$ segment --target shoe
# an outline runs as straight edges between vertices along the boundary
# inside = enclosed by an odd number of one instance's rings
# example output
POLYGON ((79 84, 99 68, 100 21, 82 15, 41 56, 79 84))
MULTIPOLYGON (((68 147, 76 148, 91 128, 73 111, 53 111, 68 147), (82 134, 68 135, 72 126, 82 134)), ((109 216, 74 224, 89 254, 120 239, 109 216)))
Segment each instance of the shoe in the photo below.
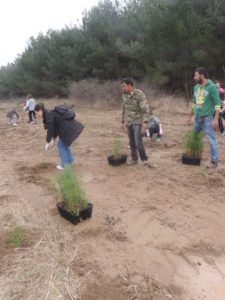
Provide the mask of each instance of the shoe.
POLYGON ((205 167, 208 169, 213 168, 217 168, 218 166, 218 162, 216 161, 212 161, 214 160, 210 161, 210 163, 205 167))
POLYGON ((220 133, 222 136, 224 136, 225 134, 225 132, 220 133))
POLYGON ((17 126, 18 124, 17 123, 13 123, 13 126, 17 126))
POLYGON ((33 121, 31 122, 29 123, 31 124, 35 124, 35 122, 33 121))
POLYGON ((150 167, 148 168, 153 168, 153 167, 148 160, 144 160, 146 161, 142 161, 143 166, 150 167))
POLYGON ((56 168, 59 170, 63 170, 64 169, 61 165, 57 165, 56 168))
POLYGON ((161 138, 159 137, 158 137, 154 140, 157 142, 161 142, 161 138))
POLYGON ((129 166, 138 164, 138 160, 131 160, 127 162, 127 166, 128 164, 129 166))

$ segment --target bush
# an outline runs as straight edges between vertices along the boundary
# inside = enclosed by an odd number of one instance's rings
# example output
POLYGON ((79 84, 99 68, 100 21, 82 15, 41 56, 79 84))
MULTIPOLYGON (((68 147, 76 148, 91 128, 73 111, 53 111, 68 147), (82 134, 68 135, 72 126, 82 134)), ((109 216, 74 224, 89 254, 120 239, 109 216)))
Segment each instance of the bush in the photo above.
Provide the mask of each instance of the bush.
POLYGON ((119 135, 117 135, 114 140, 113 150, 113 154, 115 158, 116 159, 120 159, 121 155, 121 141, 119 135))
POLYGON ((23 242, 23 235, 21 227, 17 225, 10 233, 9 242, 15 246, 16 247, 21 247, 23 242))
POLYGON ((56 178, 56 187, 58 191, 61 195, 65 204, 70 212, 78 214, 81 208, 86 208, 88 204, 88 202, 85 193, 81 187, 78 177, 74 174, 71 167, 69 166, 65 166, 64 168, 56 178))
POLYGON ((106 81, 102 82, 98 80, 94 79, 90 79, 92 80, 82 80, 78 82, 73 82, 70 87, 70 98, 80 100, 82 100, 88 103, 91 101, 91 103, 101 102, 114 105, 121 102, 122 97, 122 93, 119 81, 106 81))
POLYGON ((200 133, 193 129, 187 132, 184 139, 185 153, 187 155, 191 157, 198 158, 200 158, 203 150, 203 140, 202 142, 203 137, 203 133, 201 131, 200 133))

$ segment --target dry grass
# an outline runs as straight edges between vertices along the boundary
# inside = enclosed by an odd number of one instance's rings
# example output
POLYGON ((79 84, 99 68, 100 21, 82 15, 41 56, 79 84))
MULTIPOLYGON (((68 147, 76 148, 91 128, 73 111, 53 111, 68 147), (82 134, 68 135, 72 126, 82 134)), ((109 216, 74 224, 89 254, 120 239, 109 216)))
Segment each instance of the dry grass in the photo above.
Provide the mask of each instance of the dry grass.
POLYGON ((52 228, 49 230, 32 247, 28 248, 20 248, 16 250, 14 256, 5 256, 3 269, 0 279, 0 299, 19 299, 34 300, 39 299, 79 299, 83 285, 88 279, 93 270, 94 269, 87 270, 83 277, 78 277, 79 269, 73 267, 79 259, 81 245, 76 244, 71 238, 70 233, 57 231, 52 228))
MULTIPOLYGON (((74 101, 77 103, 84 105, 92 105, 102 107, 117 107, 121 105, 121 101, 122 95, 120 83, 119 81, 110 81, 100 82, 96 80, 92 79, 90 80, 85 80, 73 83, 70 88, 70 95, 69 99, 73 102, 74 101)), ((150 103, 158 102, 166 97, 168 98, 164 91, 157 89, 151 85, 146 82, 135 82, 135 86, 139 89, 143 91, 146 95, 149 102, 150 103)), ((153 103, 153 108, 155 107, 153 103)))

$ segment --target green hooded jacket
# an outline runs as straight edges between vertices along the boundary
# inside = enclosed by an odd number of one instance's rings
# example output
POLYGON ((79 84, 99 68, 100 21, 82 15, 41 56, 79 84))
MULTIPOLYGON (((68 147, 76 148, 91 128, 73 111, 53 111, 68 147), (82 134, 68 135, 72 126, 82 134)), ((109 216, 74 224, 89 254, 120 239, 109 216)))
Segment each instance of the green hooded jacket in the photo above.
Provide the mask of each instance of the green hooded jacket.
POLYGON ((207 84, 204 86, 198 84, 194 87, 193 104, 194 114, 201 117, 208 116, 213 116, 213 115, 216 110, 220 110, 221 106, 221 103, 219 93, 217 87, 211 80, 207 80, 207 84))

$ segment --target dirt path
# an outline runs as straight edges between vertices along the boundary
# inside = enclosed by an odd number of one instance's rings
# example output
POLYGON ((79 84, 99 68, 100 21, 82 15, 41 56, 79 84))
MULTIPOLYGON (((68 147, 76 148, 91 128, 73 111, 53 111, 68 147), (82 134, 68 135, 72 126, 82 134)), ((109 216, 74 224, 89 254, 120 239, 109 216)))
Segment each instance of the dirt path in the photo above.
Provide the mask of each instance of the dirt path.
MULTIPOLYGON (((225 243, 224 238, 225 216, 225 181, 225 158, 221 156, 225 143, 225 138, 218 135, 221 157, 219 170, 206 170, 205 165, 209 159, 209 148, 206 142, 202 167, 183 166, 180 161, 182 150, 182 137, 187 129, 185 122, 187 108, 171 100, 156 103, 156 112, 163 121, 165 136, 160 144, 153 142, 146 142, 146 148, 154 167, 150 169, 139 165, 130 167, 124 166, 117 168, 110 167, 105 159, 111 153, 112 143, 119 124, 119 110, 104 110, 82 107, 77 108, 78 118, 86 124, 86 130, 72 148, 76 156, 76 163, 73 168, 81 176, 88 197, 94 205, 93 218, 76 226, 71 225, 60 217, 55 206, 58 199, 51 187, 51 181, 56 173, 57 155, 56 149, 48 152, 44 152, 45 132, 40 122, 36 125, 28 125, 24 114, 16 128, 6 124, 5 115, 8 109, 14 107, 14 103, 0 102, 0 154, 1 162, 0 185, 0 243, 0 299, 73 299, 96 300, 134 299, 149 300, 225 300, 225 243), (9 233, 15 225, 21 226, 24 234, 24 242, 22 248, 15 248, 8 243, 9 233)), ((126 134, 122 134, 124 152, 129 153, 126 134)))

